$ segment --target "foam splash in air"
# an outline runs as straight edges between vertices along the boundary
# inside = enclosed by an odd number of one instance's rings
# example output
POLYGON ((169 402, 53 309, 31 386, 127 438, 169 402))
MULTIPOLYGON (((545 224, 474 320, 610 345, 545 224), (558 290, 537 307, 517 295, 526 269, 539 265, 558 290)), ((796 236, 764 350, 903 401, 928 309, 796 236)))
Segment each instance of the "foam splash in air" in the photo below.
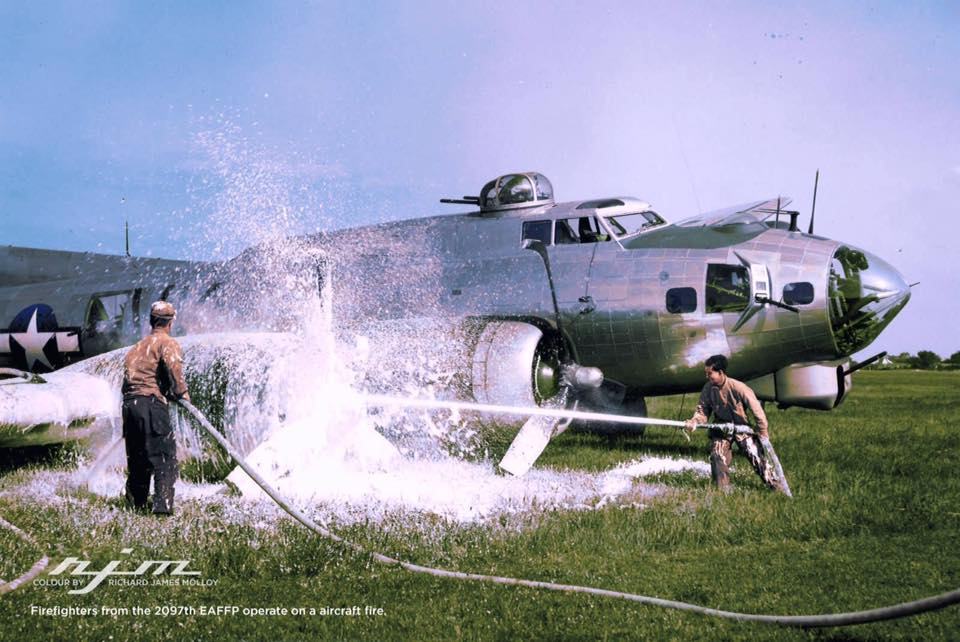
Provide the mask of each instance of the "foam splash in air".
MULTIPOLYGON (((595 509, 611 504, 637 505, 662 492, 663 488, 641 482, 647 476, 691 470, 698 474, 709 474, 706 462, 653 457, 634 460, 602 473, 536 469, 521 478, 496 474, 492 461, 469 462, 434 449, 432 457, 412 457, 381 434, 385 415, 370 413, 366 395, 356 390, 356 375, 338 355, 338 346, 326 328, 315 328, 310 342, 314 347, 311 368, 298 373, 295 398, 305 401, 292 411, 292 419, 251 452, 247 460, 283 494, 304 504, 319 506, 340 520, 362 517, 369 520, 393 512, 427 512, 460 522, 483 520, 506 513, 561 509, 572 510, 595 509)), ((397 410, 409 429, 428 433, 442 423, 432 419, 430 410, 397 410)), ((263 499, 263 493, 238 468, 228 477, 247 497, 263 499)), ((446 420, 470 423, 470 413, 451 415, 446 403, 436 402, 446 420)))
MULTIPOLYGON (((284 495, 303 505, 313 506, 341 521, 377 518, 396 512, 430 513, 459 522, 483 520, 500 514, 549 509, 587 509, 615 499, 613 495, 653 495, 657 490, 626 483, 611 493, 603 475, 568 471, 537 470, 521 479, 496 474, 491 461, 469 462, 450 455, 438 447, 423 453, 404 453, 381 433, 384 424, 403 419, 407 430, 418 430, 427 435, 440 424, 427 412, 370 415, 364 396, 355 390, 355 376, 340 358, 332 340, 318 341, 325 329, 313 333, 310 365, 297 373, 292 398, 299 401, 288 406, 288 420, 249 454, 247 461, 284 495)), ((238 468, 228 478, 247 498, 264 499, 262 491, 238 468)))
MULTIPOLYGON (((222 414, 224 431, 235 445, 247 443, 247 461, 279 491, 297 503, 336 521, 377 520, 394 513, 428 513, 458 522, 483 521, 500 515, 549 510, 585 510, 613 504, 641 504, 664 489, 640 482, 641 477, 671 470, 698 469, 706 465, 682 460, 641 460, 601 473, 536 469, 521 478, 497 475, 492 461, 471 462, 449 455, 438 446, 425 455, 405 452, 383 435, 383 423, 405 422, 405 430, 429 433, 442 423, 424 409, 371 414, 349 363, 339 357, 336 343, 329 331, 316 327, 308 336, 227 334, 184 337, 188 369, 198 371, 212 363, 228 383, 222 414), (227 363, 221 359, 225 351, 231 357, 227 363)), ((122 447, 110 465, 97 464, 80 474, 90 491, 116 497, 123 489, 122 447)), ((237 468, 226 478, 251 502, 267 501, 263 493, 237 468)), ((179 482, 179 497, 201 499, 224 490, 221 484, 194 484, 179 482)), ((122 359, 123 350, 96 358, 85 367, 108 372, 122 359)), ((204 441, 183 421, 179 430, 183 445, 204 441)), ((458 420, 468 424, 471 417, 465 413, 458 420)))
MULTIPOLYGON (((203 246, 221 259, 252 242, 257 244, 215 268, 216 289, 205 286, 208 302, 184 300, 178 324, 193 333, 199 329, 212 334, 181 337, 193 400, 269 482, 294 501, 337 520, 374 519, 397 512, 429 513, 462 522, 533 510, 596 508, 614 502, 633 504, 663 490, 626 471, 599 473, 535 469, 521 479, 497 475, 492 461, 466 461, 456 455, 478 455, 477 416, 455 409, 368 408, 359 391, 369 388, 392 395, 437 399, 462 394, 464 368, 469 366, 469 328, 435 322, 444 262, 429 227, 409 228, 401 239, 378 227, 337 239, 324 233, 288 240, 287 234, 306 232, 321 204, 314 202, 308 181, 294 175, 276 155, 257 148, 231 124, 198 136, 200 147, 209 157, 215 194, 204 194, 210 233, 203 246), (377 269, 350 270, 358 248, 368 248, 383 260, 377 269), (394 312, 386 323, 370 322, 383 304, 394 312)), ((179 417, 175 425, 185 454, 207 463, 211 445, 191 423, 179 417)), ((87 361, 80 369, 103 376, 118 388, 124 350, 87 361)), ((88 483, 91 490, 114 496, 122 489, 122 457, 119 465, 104 466, 88 483)), ((263 500, 262 493, 238 470, 226 478, 251 501, 263 500)), ((223 489, 221 484, 188 484, 179 482, 179 495, 198 498, 223 489)))

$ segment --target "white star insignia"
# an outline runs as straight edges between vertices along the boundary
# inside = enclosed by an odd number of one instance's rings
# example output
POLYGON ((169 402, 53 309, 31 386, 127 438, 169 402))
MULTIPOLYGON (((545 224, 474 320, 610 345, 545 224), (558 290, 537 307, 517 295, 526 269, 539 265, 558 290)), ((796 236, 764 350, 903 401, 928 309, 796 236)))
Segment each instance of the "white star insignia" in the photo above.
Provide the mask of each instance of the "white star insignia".
POLYGON ((44 349, 55 336, 56 332, 37 332, 37 315, 38 311, 35 308, 26 332, 8 334, 10 342, 15 342, 24 349, 26 362, 28 371, 32 371, 38 361, 52 371, 53 367, 44 354, 44 349))

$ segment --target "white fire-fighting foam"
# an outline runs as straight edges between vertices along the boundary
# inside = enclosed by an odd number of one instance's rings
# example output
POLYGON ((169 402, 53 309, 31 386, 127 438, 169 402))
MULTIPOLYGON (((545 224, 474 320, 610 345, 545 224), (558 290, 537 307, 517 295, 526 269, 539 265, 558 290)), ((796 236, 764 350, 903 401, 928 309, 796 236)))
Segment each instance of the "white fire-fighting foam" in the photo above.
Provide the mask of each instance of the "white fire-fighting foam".
MULTIPOLYGON (((446 454, 438 447, 425 456, 403 451, 378 431, 378 425, 398 418, 368 411, 349 364, 338 358, 334 340, 320 331, 303 340, 287 335, 233 335, 183 338, 186 355, 208 358, 226 345, 242 346, 227 366, 226 377, 237 387, 226 397, 224 431, 232 441, 259 433, 261 442, 248 453, 247 460, 268 482, 298 505, 341 523, 379 518, 394 513, 429 513, 458 522, 482 521, 506 513, 563 509, 582 510, 613 504, 635 505, 663 491, 640 480, 647 475, 686 470, 707 471, 704 462, 657 458, 638 459, 602 473, 535 469, 522 478, 498 475, 492 461, 470 462, 446 454), (257 423, 257 431, 241 429, 243 422, 257 423), (265 385, 254 375, 267 370, 265 385)), ((77 474, 91 492, 116 497, 122 490, 122 448, 115 449, 110 466, 97 463, 77 474)), ((245 501, 264 502, 268 499, 242 471, 236 469, 227 480, 241 492, 245 501)), ((432 431, 443 423, 432 419, 428 411, 402 413, 406 430, 432 431)), ((223 490, 223 485, 179 483, 179 497, 200 499, 223 490)), ((104 372, 105 362, 123 358, 121 351, 87 367, 104 372)))
POLYGON ((99 378, 79 373, 62 371, 42 375, 46 383, 34 383, 19 379, 6 379, 0 387, 0 423, 7 423, 25 427, 45 423, 69 424, 73 420, 88 418, 107 418, 116 414, 113 410, 114 393, 106 382, 99 378), (84 392, 80 395, 67 393, 78 389, 84 392))
POLYGON ((646 457, 623 463, 608 472, 608 476, 617 477, 640 478, 667 473, 680 473, 688 470, 700 475, 710 475, 710 465, 705 461, 693 461, 685 459, 680 459, 657 457, 646 457))
MULTIPOLYGON (((338 358, 334 342, 321 331, 315 332, 303 350, 310 356, 288 384, 292 388, 286 407, 286 419, 246 459, 280 492, 302 506, 315 506, 340 521, 375 518, 394 512, 426 512, 459 522, 481 520, 504 513, 551 509, 583 509, 609 502, 622 495, 651 495, 654 489, 640 489, 640 484, 624 483, 613 489, 604 475, 537 470, 521 479, 496 475, 493 462, 469 462, 448 455, 439 447, 405 453, 376 429, 386 424, 402 423, 404 431, 420 431, 427 436, 452 420, 447 411, 442 422, 427 412, 369 413, 362 396, 354 388, 356 378, 347 363, 338 358)), ((228 478, 248 499, 264 500, 263 492, 238 468, 228 478)))
POLYGON ((71 428, 71 424, 81 421, 85 422, 84 426, 96 420, 115 420, 119 415, 118 393, 103 379, 78 372, 59 371, 43 375, 44 383, 36 383, 18 378, 4 379, 0 385, 0 426, 4 427, 0 439, 12 445, 25 445, 35 434, 38 439, 52 442, 82 436, 88 432, 88 427, 71 428))
MULTIPOLYGON (((640 482, 642 476, 684 466, 697 468, 693 462, 636 461, 603 473, 535 469, 522 478, 497 475, 493 461, 463 461, 450 453, 476 454, 475 416, 460 412, 366 408, 359 391, 372 377, 391 394, 449 398, 464 362, 464 341, 454 331, 393 322, 378 335, 371 327, 352 327, 355 315, 349 312, 334 320, 331 310, 376 310, 379 298, 391 296, 390 287, 365 285, 370 272, 350 273, 350 261, 359 248, 373 248, 380 257, 416 257, 403 262, 422 291, 413 301, 412 317, 434 318, 430 288, 442 282, 443 261, 428 251, 434 238, 425 229, 418 238, 395 238, 385 229, 323 247, 284 239, 291 233, 309 231, 308 215, 318 210, 308 183, 290 172, 282 159, 251 146, 248 136, 229 125, 197 137, 213 168, 211 183, 220 190, 203 204, 210 233, 202 246, 220 260, 252 242, 260 246, 220 266, 223 299, 203 315, 197 300, 181 308, 180 328, 221 332, 226 328, 284 330, 288 334, 216 334, 182 337, 188 375, 202 376, 222 401, 222 417, 210 417, 267 480, 296 503, 324 517, 345 522, 376 519, 398 513, 429 513, 460 522, 482 521, 501 514, 556 509, 590 509, 610 504, 635 505, 663 490, 640 482), (315 258, 330 272, 322 275, 324 303, 305 299, 302 286, 317 283, 317 274, 309 270, 315 258)), ((102 495, 114 497, 123 492, 123 448, 116 448, 110 462, 96 462, 77 473, 75 481, 102 495)), ((106 378, 114 389, 119 388, 124 351, 116 351, 81 364, 77 369, 106 378)), ((202 456, 205 440, 189 422, 176 420, 180 444, 194 456, 202 456)), ((200 501, 226 488, 221 484, 193 484, 180 481, 177 496, 200 501)), ((250 503, 266 505, 262 494, 238 471, 228 477, 250 503)), ((193 391, 199 408, 206 407, 193 391)))

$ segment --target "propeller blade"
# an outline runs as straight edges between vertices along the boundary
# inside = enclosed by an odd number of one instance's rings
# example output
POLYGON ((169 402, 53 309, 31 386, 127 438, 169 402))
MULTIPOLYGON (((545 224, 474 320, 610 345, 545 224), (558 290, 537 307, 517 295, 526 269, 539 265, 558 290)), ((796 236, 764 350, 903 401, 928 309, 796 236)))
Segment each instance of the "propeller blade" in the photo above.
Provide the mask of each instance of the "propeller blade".
MULTIPOLYGON (((565 431, 572 419, 543 416, 531 416, 522 426, 499 464, 500 469, 514 476, 522 476, 527 473, 542 453, 553 437, 565 431)), ((570 387, 564 387, 556 396, 544 403, 543 407, 554 409, 565 409, 570 387)), ((572 409, 576 410, 577 402, 574 402, 572 409)))
POLYGON ((533 416, 526 421, 511 444, 507 452, 499 464, 500 468, 514 476, 522 476, 528 472, 548 444, 553 435, 555 427, 561 420, 548 417, 533 416))

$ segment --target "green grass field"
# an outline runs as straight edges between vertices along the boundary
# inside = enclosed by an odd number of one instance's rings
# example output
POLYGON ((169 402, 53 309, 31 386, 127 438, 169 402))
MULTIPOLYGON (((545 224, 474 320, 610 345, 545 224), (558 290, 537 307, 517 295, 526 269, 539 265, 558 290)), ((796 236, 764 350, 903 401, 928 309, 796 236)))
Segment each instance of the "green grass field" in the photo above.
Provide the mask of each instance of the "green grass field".
MULTIPOLYGON (((960 372, 891 371, 858 373, 850 398, 835 412, 769 409, 772 436, 796 497, 792 500, 766 491, 741 457, 735 458, 734 493, 712 492, 707 479, 689 474, 661 476, 672 491, 641 510, 614 506, 591 512, 551 512, 479 526, 452 526, 429 516, 398 516, 383 523, 352 525, 341 533, 379 551, 414 562, 457 570, 608 588, 744 612, 787 614, 814 614, 864 609, 912 600, 960 587, 960 432, 960 372)), ((51 568, 69 555, 91 560, 97 570, 132 546, 138 559, 185 559, 218 585, 211 587, 121 587, 104 585, 88 595, 68 595, 65 589, 27 586, 0 598, 0 636, 3 640, 64 639, 249 639, 484 639, 877 640, 948 640, 960 638, 960 607, 893 622, 811 631, 738 623, 603 598, 430 578, 379 564, 320 539, 287 518, 231 500, 182 502, 177 516, 165 522, 119 509, 116 503, 51 486, 45 500, 27 503, 17 489, 36 475, 36 468, 6 466, 0 478, 0 515, 39 538, 44 550, 34 550, 0 530, 0 577, 7 579, 24 571, 43 551, 52 556, 51 568), (199 615, 199 608, 214 606, 312 608, 360 606, 360 616, 292 616, 199 615), (131 614, 63 617, 31 615, 31 607, 125 607, 131 614), (163 607, 192 607, 194 614, 155 615, 163 607), (363 607, 383 608, 383 615, 363 615, 363 607), (133 615, 134 607, 151 607, 152 615, 133 615)), ((565 434, 550 445, 537 466, 602 470, 646 453, 707 459, 707 438, 697 433, 690 444, 673 431, 650 430, 645 438, 565 434)), ((693 395, 653 400, 651 415, 669 418, 692 414, 693 395)), ((41 461, 44 469, 75 464, 41 461)))

